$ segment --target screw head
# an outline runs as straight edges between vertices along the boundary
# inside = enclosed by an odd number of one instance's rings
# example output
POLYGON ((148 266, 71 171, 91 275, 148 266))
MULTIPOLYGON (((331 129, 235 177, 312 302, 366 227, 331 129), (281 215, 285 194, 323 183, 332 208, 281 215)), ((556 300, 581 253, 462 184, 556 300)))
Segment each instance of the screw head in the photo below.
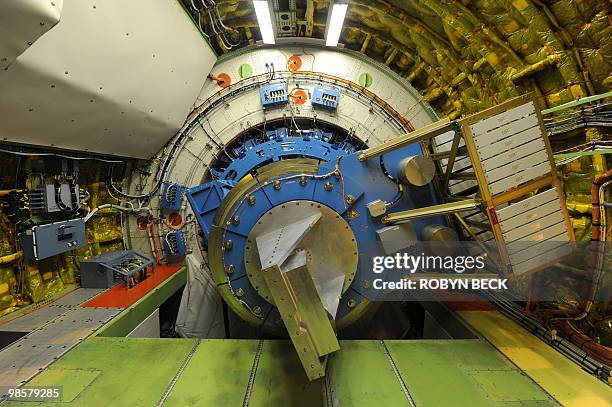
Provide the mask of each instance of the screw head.
POLYGON ((241 297, 245 294, 243 289, 242 288, 238 288, 235 292, 236 296, 241 297))
POLYGON ((225 266, 224 270, 226 274, 231 275, 235 270, 235 266, 232 264, 225 266))
POLYGON ((354 308, 357 304, 355 300, 353 299, 349 299, 347 303, 347 306, 350 308, 354 308))
POLYGON ((230 250, 233 248, 233 241, 231 240, 227 240, 226 242, 225 240, 224 246, 225 250, 229 251, 230 250))
POLYGON ((324 189, 327 191, 332 191, 333 189, 333 184, 330 182, 326 182, 324 185, 324 189))
POLYGON ((236 225, 240 224, 240 220, 239 216, 235 215, 230 219, 231 224, 236 225))
POLYGON ((349 205, 353 205, 356 201, 356 198, 352 195, 348 195, 346 198, 346 200, 349 205))
POLYGON ((306 177, 301 177, 299 181, 299 185, 303 187, 306 186, 308 181, 307 181, 306 177))
POLYGON ((370 287, 370 283, 369 280, 364 280, 362 283, 362 287, 366 289, 370 287))
POLYGON ((254 306, 252 310, 255 315, 260 316, 262 314, 262 310, 260 306, 254 306))
POLYGON ((279 181, 273 181, 273 188, 277 190, 281 189, 281 182, 279 181))
POLYGON ((252 206, 253 205, 256 203, 256 197, 252 195, 248 195, 247 198, 247 200, 248 204, 252 206))

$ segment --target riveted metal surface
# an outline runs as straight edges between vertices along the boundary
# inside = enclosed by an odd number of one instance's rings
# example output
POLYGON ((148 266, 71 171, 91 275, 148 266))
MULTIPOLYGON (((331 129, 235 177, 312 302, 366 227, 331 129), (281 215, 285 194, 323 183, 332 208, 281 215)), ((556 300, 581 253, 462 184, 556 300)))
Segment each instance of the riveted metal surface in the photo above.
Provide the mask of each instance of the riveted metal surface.
POLYGON ((33 331, 0 352, 0 383, 8 385, 18 385, 30 378, 94 332, 98 328, 107 322, 120 311, 119 309, 89 308, 76 307, 69 309, 64 313, 33 331))
POLYGON ((41 327, 67 312, 72 308, 78 306, 82 303, 103 291, 100 289, 88 289, 80 288, 73 291, 56 301, 12 320, 0 326, 0 331, 23 332, 29 332, 41 327))
MULTIPOLYGON (((59 23, 36 41, 0 75, 0 132, 7 141, 142 158, 148 158, 159 150, 177 131, 192 107, 198 92, 216 60, 215 55, 176 1, 151 2, 142 0, 120 1, 78 0, 63 3, 59 23), (157 30, 150 30, 151 24, 157 26, 157 30)), ((39 26, 39 21, 30 21, 31 26, 39 26)))
POLYGON ((333 274, 340 273, 345 275, 342 292, 346 291, 352 282, 357 269, 358 256, 357 245, 354 234, 348 224, 339 214, 328 207, 311 201, 300 200, 287 203, 273 208, 266 213, 251 230, 244 253, 245 265, 248 277, 257 292, 269 302, 275 304, 262 277, 257 247, 254 243, 257 236, 265 234, 284 225, 288 225, 305 218, 315 213, 320 213, 321 217, 308 234, 297 246, 298 249, 306 250, 309 270, 317 282, 316 276, 327 273, 333 274))
POLYGON ((259 341, 251 340, 202 340, 199 346, 163 404, 165 406, 177 407, 182 406, 240 406, 243 402, 259 341))
POLYGON ((21 341, 33 344, 48 344, 73 345, 84 339, 119 313, 121 309, 91 308, 84 308, 78 307, 67 312, 61 316, 24 337, 21 341))
MULTIPOLYGON (((112 406, 116 407, 155 406, 162 396, 197 341, 192 339, 160 339, 156 340, 133 338, 91 338, 82 343, 38 376, 33 383, 39 386, 50 386, 54 385, 67 386, 71 395, 80 390, 77 398, 71 403, 66 404, 76 406, 112 406), (73 389, 72 376, 64 371, 76 369, 99 373, 89 385, 85 385, 86 377, 78 377, 79 382, 73 389)), ((8 406, 57 406, 57 403, 18 403, 8 402, 8 406)))
POLYGON ((50 364, 69 350, 71 348, 65 345, 41 344, 31 344, 20 340, 0 352, 0 383, 4 386, 11 386, 15 387, 20 385, 41 371, 50 364))
MULTIPOLYGON (((48 369, 44 372, 44 378, 37 376, 28 382, 28 386, 37 387, 50 387, 61 386, 62 390, 62 403, 68 403, 75 402, 77 398, 86 388, 90 387, 102 372, 97 369, 78 369, 55 367, 48 369)), ((37 403, 23 403, 28 406, 37 405, 37 403)))
POLYGON ((541 405, 559 405, 528 377, 524 376, 489 344, 481 340, 416 340, 414 341, 385 341, 403 379, 407 384, 416 406, 446 406, 463 405, 488 407, 505 405, 509 402, 519 403, 536 401, 541 405))
POLYGON ((333 355, 328 362, 327 381, 326 390, 332 406, 353 407, 408 406, 410 405, 403 390, 393 371, 392 367, 384 353, 384 349, 380 341, 362 340, 364 341, 340 341, 341 351, 333 355), (365 374, 370 371, 376 374, 365 374))
POLYGON ((610 390, 609 386, 583 370, 576 364, 548 344, 539 339, 502 314, 496 311, 462 311, 458 314, 463 319, 494 346, 523 372, 534 380, 564 406, 576 406, 603 407, 610 406, 610 390))
POLYGON ((295 350, 289 341, 264 341, 250 400, 249 407, 287 406, 300 407, 323 406, 323 380, 308 382, 295 350))
POLYGON ((59 22, 60 17, 63 5, 63 0, 46 1, 42 2, 37 0, 4 0, 0 2, 0 69, 4 69, 11 65, 17 57, 25 51, 41 36, 59 22))

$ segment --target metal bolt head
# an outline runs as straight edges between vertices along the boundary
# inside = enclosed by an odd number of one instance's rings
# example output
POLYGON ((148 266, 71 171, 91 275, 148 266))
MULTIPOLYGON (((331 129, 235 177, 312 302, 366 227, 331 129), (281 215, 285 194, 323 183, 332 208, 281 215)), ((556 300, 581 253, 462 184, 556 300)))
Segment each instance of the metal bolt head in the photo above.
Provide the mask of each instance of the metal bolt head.
POLYGON ((248 194, 247 199, 248 204, 252 206, 253 205, 256 203, 256 197, 253 195, 249 195, 248 194))
POLYGON ((330 182, 326 182, 324 185, 324 189, 327 191, 332 191, 333 189, 333 184, 330 182))
POLYGON ((347 306, 350 308, 354 308, 357 304, 355 300, 353 299, 349 299, 347 303, 347 306))
POLYGON ((224 246, 225 250, 229 251, 230 250, 233 248, 233 241, 231 240, 227 240, 226 242, 225 240, 224 246))
POLYGON ((346 198, 346 202, 350 205, 352 205, 356 202, 356 198, 352 195, 348 195, 346 198))
POLYGON ((357 211, 353 210, 349 210, 348 213, 350 218, 353 219, 359 216, 359 213, 357 211))
POLYGON ((299 185, 303 187, 306 186, 308 181, 307 181, 306 177, 301 177, 299 181, 299 185))
POLYGON ((370 283, 369 280, 364 280, 362 283, 362 287, 365 289, 369 288, 370 287, 370 283))
POLYGON ((235 292, 236 296, 241 297, 245 294, 243 289, 242 288, 238 288, 235 292))
POLYGON ((260 306, 254 306, 252 310, 255 315, 260 316, 262 314, 262 310, 260 306))
POLYGON ((240 224, 240 220, 239 216, 235 215, 230 219, 230 221, 233 225, 237 225, 240 224))
POLYGON ((279 181, 273 181, 273 185, 274 189, 279 190, 281 187, 281 182, 279 181))
POLYGON ((225 266, 224 270, 226 274, 231 275, 235 270, 235 266, 232 264, 225 266))

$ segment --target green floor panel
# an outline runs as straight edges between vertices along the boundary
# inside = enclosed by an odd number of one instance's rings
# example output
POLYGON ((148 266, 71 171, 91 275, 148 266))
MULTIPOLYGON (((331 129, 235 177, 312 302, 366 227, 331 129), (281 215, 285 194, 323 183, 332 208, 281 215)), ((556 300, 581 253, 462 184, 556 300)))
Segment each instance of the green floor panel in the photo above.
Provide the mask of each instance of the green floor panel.
MULTIPOLYGON (((316 407, 330 404, 339 407, 356 407, 409 406, 408 399, 400 383, 399 375, 417 406, 462 406, 543 407, 557 404, 551 398, 487 342, 480 340, 418 340, 396 341, 341 341, 341 350, 329 356, 326 378, 312 382, 308 381, 290 341, 266 340, 263 344, 250 394, 249 407, 316 407), (385 345, 398 373, 387 356, 385 345)), ((260 342, 256 340, 213 340, 109 338, 100 337, 86 340, 34 379, 29 386, 63 386, 64 403, 7 403, 6 406, 76 406, 91 407, 156 406, 175 379, 173 386, 164 402, 164 406, 177 407, 225 407, 242 406, 249 383, 250 375, 260 342)))
POLYGON ((41 406, 57 407, 63 405, 90 407, 114 406, 113 407, 155 406, 159 401, 196 342, 189 339, 162 339, 112 338, 92 338, 83 342, 34 379, 29 385, 36 386, 47 386, 62 385, 67 396, 75 397, 72 403, 23 403, 9 402, 3 405, 28 407, 41 406), (97 373, 89 384, 85 384, 90 377, 86 375, 77 375, 77 382, 72 381, 74 373, 70 370, 88 370, 97 373), (75 388, 83 390, 75 395, 75 388))
POLYGON ((242 405, 258 344, 258 340, 202 340, 165 401, 163 405, 168 407, 191 406, 200 406, 204 407, 221 406, 229 407, 242 405))
POLYGON ((329 361, 327 376, 333 406, 348 407, 359 407, 408 406, 408 401, 401 387, 385 354, 384 349, 380 341, 364 340, 362 341, 340 341, 341 350, 332 355, 329 361))
POLYGON ((249 407, 311 407, 324 405, 323 380, 318 380, 313 382, 309 382, 291 341, 265 341, 258 366, 250 401, 249 407))
POLYGON ((486 342, 479 340, 417 340, 413 341, 384 341, 417 406, 422 405, 448 406, 467 405, 472 407, 481 406, 545 406, 558 405, 542 390, 486 342))

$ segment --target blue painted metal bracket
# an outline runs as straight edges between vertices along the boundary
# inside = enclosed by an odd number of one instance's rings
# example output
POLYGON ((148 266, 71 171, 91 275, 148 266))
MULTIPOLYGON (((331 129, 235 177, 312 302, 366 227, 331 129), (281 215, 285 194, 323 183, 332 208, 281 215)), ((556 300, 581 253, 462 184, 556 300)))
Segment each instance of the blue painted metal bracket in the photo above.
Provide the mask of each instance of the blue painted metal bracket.
POLYGON ((208 239, 216 212, 224 198, 235 184, 234 182, 223 180, 216 180, 187 190, 186 196, 193 210, 195 216, 207 240, 208 239))
POLYGON ((160 203, 160 208, 163 209, 176 211, 180 209, 182 201, 183 194, 185 187, 179 184, 172 182, 163 182, 160 203))
POLYGON ((315 133, 302 137, 276 136, 270 141, 260 144, 248 147, 239 158, 234 160, 224 171, 214 174, 220 179, 234 180, 238 181, 250 172, 266 163, 278 161, 283 158, 288 157, 302 157, 313 158, 325 161, 335 160, 337 157, 350 154, 354 151, 354 147, 348 143, 338 146, 329 143, 318 138, 319 137, 325 137, 325 133, 321 132, 321 134, 315 133))

